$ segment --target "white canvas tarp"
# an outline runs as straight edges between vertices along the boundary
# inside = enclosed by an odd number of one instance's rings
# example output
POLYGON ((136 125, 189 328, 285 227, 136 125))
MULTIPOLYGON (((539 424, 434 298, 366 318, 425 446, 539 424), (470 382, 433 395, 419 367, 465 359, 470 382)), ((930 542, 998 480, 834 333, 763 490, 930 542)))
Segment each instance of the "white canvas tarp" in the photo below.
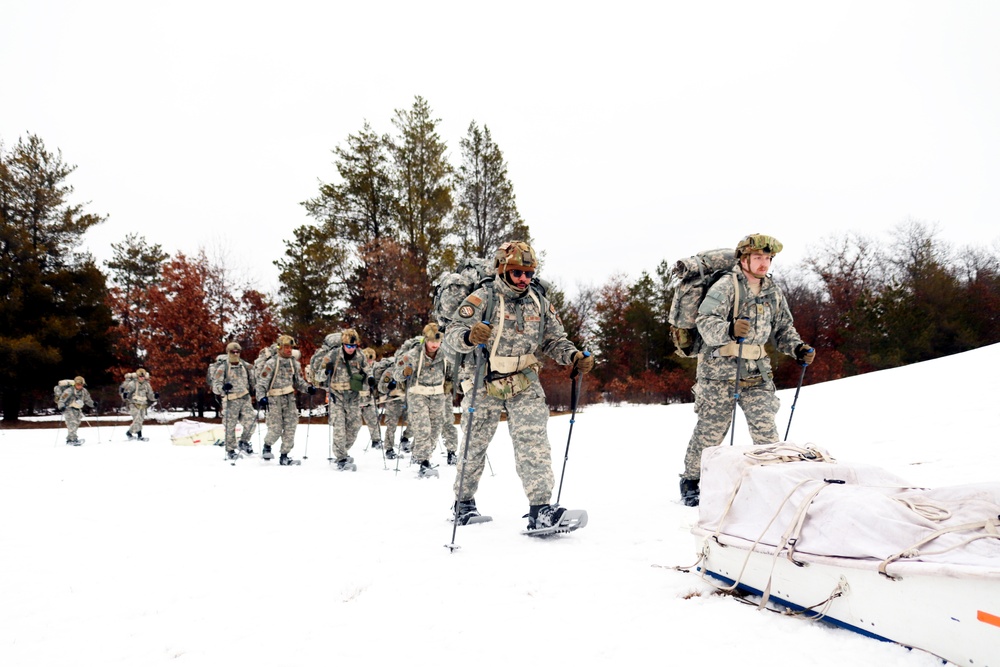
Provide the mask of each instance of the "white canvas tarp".
POLYGON ((187 420, 180 420, 174 424, 171 430, 171 438, 174 445, 198 445, 205 444, 212 445, 218 440, 224 440, 225 434, 222 426, 187 420))
POLYGON ((788 442, 765 447, 712 447, 703 452, 699 520, 701 529, 737 537, 767 546, 823 556, 884 560, 904 552, 904 560, 967 565, 1000 567, 1000 482, 929 489, 918 488, 875 466, 835 462, 824 449, 800 447, 788 442), (805 458, 786 462, 768 462, 785 454, 806 450, 805 458))

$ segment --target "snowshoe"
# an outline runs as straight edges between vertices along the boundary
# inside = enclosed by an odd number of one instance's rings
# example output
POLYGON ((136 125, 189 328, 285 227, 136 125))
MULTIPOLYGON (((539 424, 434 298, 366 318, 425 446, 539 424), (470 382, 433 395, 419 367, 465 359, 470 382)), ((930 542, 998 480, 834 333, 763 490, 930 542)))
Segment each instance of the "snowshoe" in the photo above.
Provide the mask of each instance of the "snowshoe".
POLYGON ((392 460, 398 458, 393 448, 390 447, 385 450, 384 455, 386 459, 392 460))
POLYGON ((135 436, 136 440, 144 442, 148 442, 149 438, 143 436, 141 431, 140 431, 135 434, 135 436))
POLYGON ((543 537, 561 533, 567 533, 586 526, 588 521, 588 516, 586 510, 567 510, 557 505, 541 505, 531 506, 528 513, 523 517, 528 519, 528 525, 526 530, 522 531, 523 535, 543 537))
POLYGON ((439 474, 436 468, 430 464, 427 460, 420 461, 420 466, 418 472, 418 477, 424 478, 431 477, 439 477, 439 474))
POLYGON ((357 466, 353 462, 353 458, 349 457, 338 460, 336 463, 336 469, 339 471, 348 471, 353 472, 357 470, 357 466))
POLYGON ((450 450, 447 454, 447 465, 457 465, 458 458, 456 452, 450 450))
POLYGON ((261 456, 265 460, 269 460, 273 459, 273 454, 271 449, 271 445, 265 444, 263 447, 261 456))
POLYGON ((300 465, 302 461, 297 459, 292 459, 287 453, 280 453, 279 464, 283 466, 300 465))
POLYGON ((699 486, 700 480, 680 479, 680 486, 681 501, 685 506, 692 507, 698 507, 700 500, 700 488, 699 486))
POLYGON ((241 440, 238 444, 239 450, 248 455, 252 455, 254 453, 252 445, 250 442, 241 440))
POLYGON ((235 462, 240 458, 239 451, 235 450, 226 450, 226 460, 230 462, 231 465, 235 465, 235 462))
POLYGON ((381 449, 382 445, 381 441, 377 440, 373 440, 371 443, 371 448, 374 449, 381 449))
POLYGON ((133 441, 135 438, 131 431, 127 431, 126 434, 127 440, 129 441, 133 441))
POLYGON ((75 439, 67 439, 66 444, 72 446, 79 446, 83 444, 84 440, 77 438, 75 439))

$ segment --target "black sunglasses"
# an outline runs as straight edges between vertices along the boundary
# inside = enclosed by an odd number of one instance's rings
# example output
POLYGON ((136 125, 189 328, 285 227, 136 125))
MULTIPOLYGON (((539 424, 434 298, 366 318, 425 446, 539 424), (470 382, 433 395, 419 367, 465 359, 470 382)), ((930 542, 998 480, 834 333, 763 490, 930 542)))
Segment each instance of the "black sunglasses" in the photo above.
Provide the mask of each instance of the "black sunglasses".
POLYGON ((517 269, 514 269, 510 271, 511 276, 515 278, 520 278, 523 276, 529 279, 533 278, 535 271, 525 271, 517 269))

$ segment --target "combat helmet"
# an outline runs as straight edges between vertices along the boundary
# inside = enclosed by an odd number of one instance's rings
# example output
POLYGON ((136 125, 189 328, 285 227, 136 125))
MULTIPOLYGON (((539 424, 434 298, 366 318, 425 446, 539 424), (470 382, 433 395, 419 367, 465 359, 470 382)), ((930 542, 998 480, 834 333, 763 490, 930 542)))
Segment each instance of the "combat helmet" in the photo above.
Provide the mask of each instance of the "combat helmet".
POLYGON ((773 257, 783 249, 781 242, 771 236, 757 233, 744 237, 737 245, 735 251, 736 260, 739 260, 743 255, 757 252, 769 254, 773 257))
POLYGON ((510 241, 502 244, 496 252, 494 264, 497 275, 502 275, 513 269, 518 269, 526 271, 537 271, 538 265, 537 255, 531 246, 523 241, 510 241))

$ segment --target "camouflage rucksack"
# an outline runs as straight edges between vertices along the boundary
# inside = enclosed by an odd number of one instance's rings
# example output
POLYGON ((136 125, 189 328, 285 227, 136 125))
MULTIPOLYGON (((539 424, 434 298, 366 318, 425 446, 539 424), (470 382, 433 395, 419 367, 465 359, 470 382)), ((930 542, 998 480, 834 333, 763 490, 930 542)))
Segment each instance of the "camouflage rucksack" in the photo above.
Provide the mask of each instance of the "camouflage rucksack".
POLYGON ((702 351, 703 343, 696 326, 699 307, 709 289, 720 277, 731 272, 736 264, 735 252, 731 249, 718 249, 703 252, 679 260, 672 270, 674 289, 668 321, 670 325, 671 336, 676 348, 676 354, 682 357, 696 357, 702 351))
POLYGON ((57 407, 61 407, 59 404, 60 397, 67 388, 74 386, 74 380, 70 379, 65 379, 60 381, 53 387, 53 397, 57 407))
POLYGON ((442 273, 433 284, 431 317, 443 331, 453 318, 455 313, 465 297, 472 293, 482 281, 493 277, 494 271, 491 260, 470 258, 466 258, 461 261, 455 271, 442 273))

